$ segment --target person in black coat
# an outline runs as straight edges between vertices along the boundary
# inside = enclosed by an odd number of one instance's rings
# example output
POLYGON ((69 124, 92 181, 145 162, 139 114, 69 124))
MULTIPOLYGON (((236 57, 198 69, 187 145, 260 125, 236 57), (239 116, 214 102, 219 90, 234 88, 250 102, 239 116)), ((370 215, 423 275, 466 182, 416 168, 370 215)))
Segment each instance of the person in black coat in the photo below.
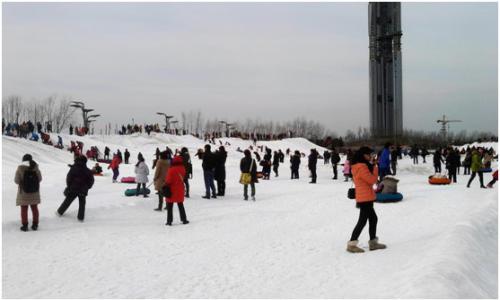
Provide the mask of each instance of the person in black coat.
POLYGON ((216 191, 214 183, 215 170, 216 164, 216 159, 215 154, 211 152, 211 148, 209 144, 205 145, 205 150, 203 154, 202 168, 203 170, 206 194, 201 198, 210 199, 210 189, 212 192, 212 198, 216 198, 216 191))
POLYGON ((271 164, 272 156, 272 150, 268 148, 266 148, 266 153, 263 158, 263 161, 261 162, 263 178, 265 180, 269 180, 270 178, 271 168, 272 162, 271 164))
POLYGON ((311 172, 311 178, 312 178, 310 183, 315 184, 317 179, 316 166, 317 168, 318 152, 315 150, 317 149, 311 149, 310 154, 308 158, 308 167, 311 172))
POLYGON ((325 165, 329 163, 330 161, 330 157, 331 153, 327 150, 325 150, 324 153, 323 157, 324 163, 325 165))
MULTIPOLYGON (((255 185, 258 181, 257 176, 257 164, 253 158, 252 159, 251 154, 249 150, 245 150, 244 153, 245 156, 241 159, 240 164, 240 171, 243 173, 250 173, 251 175, 251 180, 250 184, 251 188, 251 194, 252 200, 256 201, 255 200, 255 196, 256 192, 255 185)), ((244 184, 244 200, 248 200, 248 184, 244 184)))
POLYGON ((109 148, 106 146, 104 150, 104 159, 109 160, 110 148, 109 148))
POLYGON ((441 154, 441 148, 438 148, 434 153, 433 157, 433 161, 435 172, 436 173, 441 173, 441 163, 444 162, 444 161, 441 154))
POLYGON ((124 158, 125 164, 128 164, 129 163, 130 153, 126 147, 124 154, 124 158))
POLYGON ((89 189, 91 189, 94 183, 94 177, 91 170, 86 166, 87 160, 84 156, 80 156, 75 159, 74 165, 72 165, 67 175, 66 181, 67 187, 65 190, 65 194, 66 198, 57 210, 57 215, 62 216, 74 200, 78 197, 79 201, 79 206, 78 213, 77 217, 79 221, 83 222, 85 214, 85 210, 86 198, 89 189))
POLYGON ((215 174, 215 179, 217 182, 217 196, 224 196, 225 194, 225 184, 226 174, 225 165, 227 157, 227 152, 226 152, 224 147, 220 146, 218 150, 215 154, 216 159, 215 174))
POLYGON ((331 161, 333 169, 334 177, 331 179, 336 180, 337 180, 338 176, 337 170, 337 166, 340 161, 340 156, 336 150, 335 148, 333 149, 332 150, 331 157, 331 161))
POLYGON ((446 157, 446 167, 448 170, 449 179, 453 181, 455 183, 457 183, 457 169, 459 165, 459 153, 451 148, 450 149, 446 157))
POLYGON ((397 167, 398 153, 397 149, 394 147, 393 146, 390 153, 391 157, 391 163, 392 175, 395 176, 397 171, 397 167))
POLYGON ((299 179, 299 168, 301 161, 301 155, 299 151, 297 150, 296 150, 290 159, 291 169, 291 179, 299 179))
POLYGON ((285 154, 280 150, 282 149, 279 149, 278 153, 280 157, 279 161, 281 162, 279 163, 284 163, 285 154))
POLYGON ((183 147, 180 154, 183 160, 183 163, 186 171, 186 175, 184 179, 185 189, 185 198, 189 198, 190 196, 189 192, 190 190, 189 179, 192 178, 192 165, 189 152, 187 148, 183 147))
POLYGON ((278 177, 279 175, 278 170, 280 162, 280 159, 281 157, 279 153, 280 152, 274 151, 273 160, 273 170, 275 174, 275 177, 278 177))

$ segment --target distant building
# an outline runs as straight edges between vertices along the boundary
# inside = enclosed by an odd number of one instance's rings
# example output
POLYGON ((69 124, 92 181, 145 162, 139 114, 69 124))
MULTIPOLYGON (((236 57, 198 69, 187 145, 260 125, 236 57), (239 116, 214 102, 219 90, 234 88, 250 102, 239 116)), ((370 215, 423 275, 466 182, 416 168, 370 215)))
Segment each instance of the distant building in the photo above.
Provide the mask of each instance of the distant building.
POLYGON ((401 4, 398 2, 371 2, 368 7, 369 17, 369 64, 370 79, 369 83, 370 97, 370 128, 373 135, 381 137, 390 137, 401 134, 403 130, 402 87, 401 37, 402 36, 401 25, 401 4))

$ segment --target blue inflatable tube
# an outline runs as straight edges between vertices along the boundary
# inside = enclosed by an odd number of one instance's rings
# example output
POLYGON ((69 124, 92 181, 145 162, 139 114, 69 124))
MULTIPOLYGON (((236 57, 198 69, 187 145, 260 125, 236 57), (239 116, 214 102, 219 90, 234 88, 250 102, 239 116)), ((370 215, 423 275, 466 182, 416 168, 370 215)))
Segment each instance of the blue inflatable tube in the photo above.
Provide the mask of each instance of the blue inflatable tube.
POLYGON ((376 196, 376 202, 382 202, 380 203, 389 202, 397 202, 402 200, 403 199, 403 195, 400 193, 395 193, 387 194, 377 193, 376 196))

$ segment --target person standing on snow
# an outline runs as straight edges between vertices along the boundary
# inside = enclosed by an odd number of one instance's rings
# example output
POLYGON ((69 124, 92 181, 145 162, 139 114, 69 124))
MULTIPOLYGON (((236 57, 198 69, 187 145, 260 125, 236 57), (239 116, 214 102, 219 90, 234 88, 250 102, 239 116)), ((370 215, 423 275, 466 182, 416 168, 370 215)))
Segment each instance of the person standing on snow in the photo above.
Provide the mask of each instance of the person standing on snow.
POLYGON ((347 245, 347 251, 353 253, 361 253, 365 251, 362 248, 358 247, 358 239, 368 220, 369 222, 369 237, 370 235, 369 246, 369 250, 385 249, 386 245, 378 243, 378 239, 376 233, 378 219, 373 206, 376 199, 376 195, 373 186, 377 181, 378 175, 378 169, 375 163, 375 159, 372 155, 373 151, 367 147, 361 147, 354 155, 352 162, 352 168, 353 180, 355 187, 355 191, 356 205, 360 210, 358 221, 352 233, 351 238, 347 245))
POLYGON ((441 152, 441 148, 439 148, 434 152, 433 159, 433 163, 435 171, 435 173, 441 173, 441 163, 444 162, 442 156, 441 152))
POLYGON ((263 158, 263 159, 262 163, 261 161, 263 178, 264 180, 268 180, 270 179, 271 167, 272 163, 271 162, 272 158, 271 149, 267 148, 266 149, 266 153, 263 158))
POLYGON ((279 175, 278 171, 280 162, 280 159, 281 157, 279 153, 280 152, 274 151, 272 166, 273 164, 273 172, 275 173, 275 177, 278 177, 279 175))
POLYGON ((153 181, 154 179, 154 185, 156 192, 157 190, 159 200, 158 204, 158 208, 155 209, 155 211, 162 211, 163 199, 164 195, 162 193, 163 188, 165 184, 165 180, 168 170, 170 166, 170 162, 168 159, 168 155, 166 151, 160 153, 159 158, 156 162, 156 167, 154 176, 153 181))
POLYGON ((173 207, 174 203, 177 203, 179 210, 181 220, 183 224, 188 224, 189 222, 187 219, 184 207, 183 205, 185 192, 184 189, 184 177, 186 176, 186 172, 184 168, 182 157, 176 155, 172 160, 171 166, 168 170, 165 180, 165 185, 169 186, 171 195, 166 198, 167 206, 167 212, 168 210, 166 226, 171 226, 173 219, 173 207))
POLYGON ((104 150, 104 158, 105 160, 109 160, 110 149, 106 146, 104 150))
POLYGON ((31 154, 25 154, 22 159, 22 164, 18 166, 15 175, 14 181, 18 186, 18 190, 16 200, 16 205, 21 207, 21 218, 22 224, 21 231, 28 231, 28 207, 31 207, 32 217, 32 230, 37 230, 39 223, 39 215, 38 204, 40 204, 40 196, 39 189, 42 178, 38 165, 32 158, 31 154))
POLYGON ((256 161, 252 158, 249 150, 248 149, 244 151, 244 156, 240 162, 240 170, 242 174, 250 174, 250 178, 251 178, 249 182, 241 182, 244 186, 244 200, 247 201, 248 199, 248 184, 251 188, 251 196, 253 201, 255 201, 255 196, 256 192, 255 185, 258 181, 257 176, 257 165, 256 161))
POLYGON ((125 164, 129 164, 130 153, 126 147, 124 154, 124 156, 125 164))
POLYGON ((146 199, 148 196, 146 192, 146 184, 148 181, 149 170, 147 164, 146 166, 145 160, 142 154, 140 152, 138 155, 138 161, 136 165, 135 166, 135 172, 136 176, 135 181, 137 184, 136 192, 136 196, 139 196, 140 192, 141 185, 142 185, 144 193, 143 195, 146 199))
POLYGON ((214 177, 217 182, 217 196, 225 196, 225 186, 226 172, 225 165, 227 157, 227 153, 225 150, 224 146, 220 146, 218 150, 215 154, 216 165, 215 166, 214 177))
POLYGON ((398 152, 396 147, 392 147, 391 154, 390 152, 391 158, 391 163, 392 175, 395 176, 397 172, 397 168, 398 152))
POLYGON ((451 146, 446 157, 445 164, 448 171, 448 175, 450 180, 451 180, 455 183, 457 183, 457 156, 459 156, 459 155, 451 146))
POLYGON ((299 151, 297 149, 292 156, 291 154, 290 162, 291 166, 291 179, 299 179, 299 169, 301 161, 301 156, 299 151))
POLYGON ((216 159, 214 155, 211 151, 211 146, 208 144, 205 145, 205 150, 203 154, 203 159, 202 166, 204 177, 205 186, 206 192, 202 198, 206 199, 210 199, 210 190, 212 193, 212 198, 216 198, 216 191, 215 187, 214 182, 215 169, 216 159))
POLYGON ((340 161, 340 156, 334 147, 332 150, 331 158, 331 162, 332 164, 334 177, 331 179, 336 180, 338 179, 338 172, 337 168, 338 164, 340 161))
POLYGON ((471 168, 472 173, 467 185, 467 188, 470 188, 470 185, 477 174, 478 174, 481 188, 487 188, 484 186, 483 179, 483 173, 481 170, 483 167, 482 159, 482 155, 484 150, 481 147, 477 149, 479 150, 473 150, 472 155, 471 164, 471 168))
POLYGON ((315 150, 317 149, 311 149, 310 154, 308 158, 308 167, 311 172, 311 181, 308 183, 315 184, 317 179, 317 175, 316 170, 317 166, 318 152, 315 150))
POLYGON ((391 164, 390 153, 390 148, 391 144, 392 143, 389 142, 385 143, 384 147, 378 161, 379 167, 379 173, 380 179, 378 180, 382 181, 386 175, 388 175, 391 173, 390 168, 391 164))
POLYGON ((66 179, 67 186, 64 193, 66 197, 56 212, 58 216, 62 216, 74 200, 78 197, 79 201, 79 206, 77 218, 80 222, 84 222, 85 212, 86 198, 89 189, 91 189, 94 183, 94 177, 91 170, 86 167, 87 159, 83 156, 78 156, 75 160, 68 173, 66 179))
POLYGON ((186 176, 184 177, 185 191, 185 198, 189 198, 190 196, 189 192, 190 190, 189 179, 192 178, 192 173, 193 173, 191 160, 190 157, 188 149, 185 147, 183 147, 180 154, 183 160, 183 162, 186 172, 186 176))
POLYGON ((121 160, 119 156, 118 155, 114 155, 110 165, 109 164, 108 169, 112 169, 113 173, 113 183, 116 183, 119 175, 119 165, 121 162, 121 160))

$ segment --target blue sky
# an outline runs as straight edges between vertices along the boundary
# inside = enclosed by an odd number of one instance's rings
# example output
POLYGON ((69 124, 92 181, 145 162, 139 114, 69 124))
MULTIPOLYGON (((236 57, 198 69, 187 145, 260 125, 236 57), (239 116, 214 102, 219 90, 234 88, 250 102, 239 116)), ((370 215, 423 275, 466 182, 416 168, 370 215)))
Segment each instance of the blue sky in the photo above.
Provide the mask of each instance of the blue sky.
MULTIPOLYGON (((367 3, 52 3, 3 3, 3 96, 18 94, 27 99, 46 97, 51 94, 67 95, 83 100, 112 123, 130 122, 132 118, 139 122, 162 121, 154 112, 163 111, 178 115, 183 111, 201 110, 206 117, 217 117, 233 121, 251 118, 286 120, 301 116, 319 121, 332 130, 342 135, 348 129, 368 126, 368 36, 367 3)), ((497 3, 402 3, 403 94, 404 126, 409 129, 439 130, 435 120, 443 114, 465 122, 452 125, 452 130, 485 130, 497 133, 498 113, 498 62, 497 3)))

